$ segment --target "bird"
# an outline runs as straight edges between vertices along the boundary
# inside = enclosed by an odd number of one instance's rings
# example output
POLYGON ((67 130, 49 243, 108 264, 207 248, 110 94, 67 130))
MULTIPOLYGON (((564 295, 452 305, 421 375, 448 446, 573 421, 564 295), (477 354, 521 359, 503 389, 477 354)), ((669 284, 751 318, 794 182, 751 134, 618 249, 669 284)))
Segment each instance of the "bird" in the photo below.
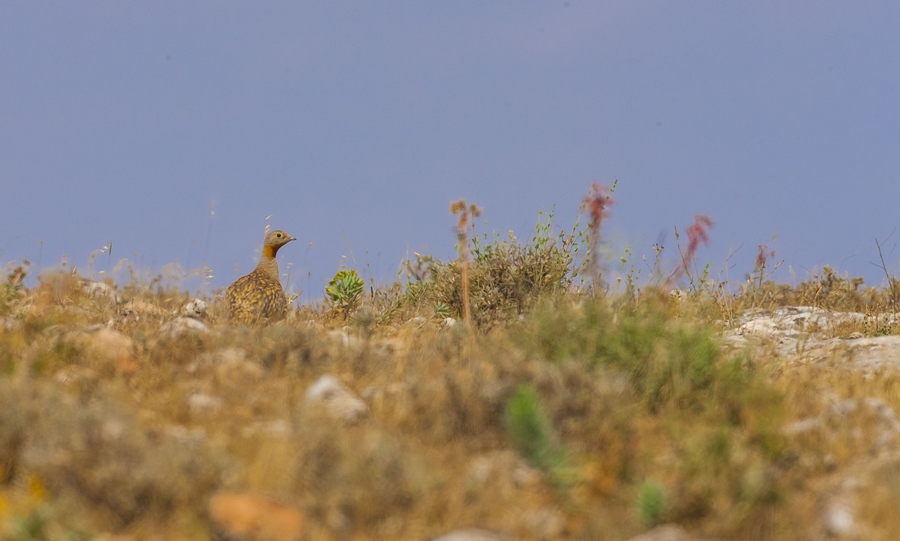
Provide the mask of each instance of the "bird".
POLYGON ((266 233, 262 254, 258 264, 253 271, 232 283, 225 292, 225 299, 231 319, 240 323, 252 326, 274 323, 284 318, 288 303, 284 291, 280 282, 276 254, 281 247, 296 239, 283 230, 273 230, 266 233))

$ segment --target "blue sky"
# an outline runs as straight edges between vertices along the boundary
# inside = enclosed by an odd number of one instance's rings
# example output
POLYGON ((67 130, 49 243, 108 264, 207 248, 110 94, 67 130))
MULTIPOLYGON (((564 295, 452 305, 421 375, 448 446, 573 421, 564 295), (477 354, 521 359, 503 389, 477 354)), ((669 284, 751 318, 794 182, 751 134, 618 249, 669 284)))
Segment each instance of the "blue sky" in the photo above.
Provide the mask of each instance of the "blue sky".
POLYGON ((0 263, 28 258, 42 269, 55 268, 64 256, 84 270, 91 252, 112 241, 114 253, 97 258, 95 271, 125 258, 151 273, 174 261, 187 268, 210 266, 216 288, 253 269, 267 222, 298 237, 279 254, 283 272, 291 264, 290 288, 315 299, 352 249, 350 265, 382 284, 394 279, 399 262, 412 250, 452 258, 454 238, 449 202, 462 197, 485 208, 477 228, 529 235, 540 211, 555 206, 558 225, 571 225, 591 182, 618 183, 612 217, 605 225, 610 259, 629 245, 638 257, 663 235, 669 262, 675 257, 672 226, 683 230, 698 212, 712 216, 711 244, 699 254, 718 274, 730 250, 729 279, 739 280, 752 269, 757 244, 768 243, 784 262, 782 280, 805 279, 823 263, 879 283, 875 238, 885 243, 890 271, 900 273, 897 201, 900 197, 900 4, 895 2, 773 1, 747 2, 569 2, 3 2, 0 13, 0 263))

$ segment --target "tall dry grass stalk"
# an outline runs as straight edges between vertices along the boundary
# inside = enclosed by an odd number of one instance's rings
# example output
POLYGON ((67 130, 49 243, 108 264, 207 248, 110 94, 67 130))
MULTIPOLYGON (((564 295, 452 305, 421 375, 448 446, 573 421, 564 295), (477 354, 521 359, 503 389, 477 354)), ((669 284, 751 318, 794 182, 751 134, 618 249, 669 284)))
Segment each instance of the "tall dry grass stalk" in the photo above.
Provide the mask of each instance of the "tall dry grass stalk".
POLYGON ((477 217, 481 215, 482 209, 473 203, 467 205, 465 200, 459 200, 451 203, 450 210, 451 213, 458 216, 456 227, 456 231, 461 269, 461 275, 463 310, 463 315, 465 324, 468 330, 472 330, 469 295, 468 270, 468 233, 471 226, 472 218, 477 217))

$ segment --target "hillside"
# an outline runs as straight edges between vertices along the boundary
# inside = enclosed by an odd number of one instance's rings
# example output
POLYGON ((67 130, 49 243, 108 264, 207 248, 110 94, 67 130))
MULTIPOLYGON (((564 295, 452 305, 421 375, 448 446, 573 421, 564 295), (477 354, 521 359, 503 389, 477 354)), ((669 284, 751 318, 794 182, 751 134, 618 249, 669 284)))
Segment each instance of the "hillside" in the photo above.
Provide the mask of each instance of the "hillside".
POLYGON ((900 421, 900 348, 890 289, 870 288, 828 269, 795 286, 770 283, 764 261, 739 284, 726 284, 684 268, 674 281, 675 272, 625 272, 617 294, 584 285, 604 283, 602 271, 575 262, 580 236, 539 226, 532 240, 460 238, 468 250, 449 263, 418 254, 393 286, 365 288, 352 272, 331 283, 325 304, 295 306, 286 321, 259 329, 231 325, 218 295, 198 299, 161 279, 117 285, 62 268, 43 272, 34 287, 23 286, 27 267, 10 265, 0 292, 0 528, 4 539, 251 539, 435 539, 494 539, 625 540, 649 531, 645 539, 895 539, 900 523, 895 507, 900 491, 900 421))

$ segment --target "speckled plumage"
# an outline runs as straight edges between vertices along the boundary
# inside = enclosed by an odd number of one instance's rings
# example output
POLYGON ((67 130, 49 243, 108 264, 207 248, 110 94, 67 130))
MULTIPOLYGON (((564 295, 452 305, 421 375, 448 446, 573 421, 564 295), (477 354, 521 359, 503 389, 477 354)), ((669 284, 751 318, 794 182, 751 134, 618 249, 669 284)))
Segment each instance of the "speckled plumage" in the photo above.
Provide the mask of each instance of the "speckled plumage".
POLYGON ((281 230, 273 230, 266 234, 262 255, 256 268, 249 274, 240 278, 230 285, 226 291, 225 298, 231 318, 238 322, 249 325, 259 325, 278 321, 283 318, 287 307, 287 300, 280 282, 277 262, 275 258, 278 249, 296 238, 281 230))

